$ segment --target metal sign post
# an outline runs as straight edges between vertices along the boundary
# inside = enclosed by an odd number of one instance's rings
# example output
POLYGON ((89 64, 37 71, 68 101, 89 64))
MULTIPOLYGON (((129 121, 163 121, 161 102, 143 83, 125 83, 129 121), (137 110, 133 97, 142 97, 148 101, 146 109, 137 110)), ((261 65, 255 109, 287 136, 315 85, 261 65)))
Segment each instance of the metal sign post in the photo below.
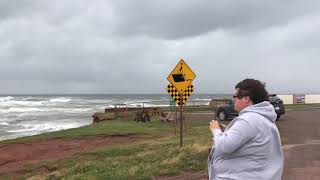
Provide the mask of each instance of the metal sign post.
POLYGON ((185 103, 184 106, 184 124, 185 130, 184 128, 186 134, 187 131, 187 111, 186 113, 187 106, 186 108, 187 103, 185 103))
POLYGON ((182 147, 183 143, 183 117, 184 119, 183 110, 183 105, 187 103, 188 98, 191 94, 193 91, 193 87, 195 87, 191 84, 194 79, 196 76, 190 68, 185 62, 182 58, 167 78, 167 80, 171 83, 166 87, 167 91, 173 99, 180 107, 179 120, 180 118, 180 147, 182 147))
MULTIPOLYGON (((183 141, 183 113, 182 115, 183 112, 183 108, 182 110, 183 106, 181 103, 180 104, 180 147, 182 147, 183 141)), ((180 94, 180 102, 181 102, 182 102, 182 94, 180 94)))
POLYGON ((174 121, 174 133, 176 137, 176 133, 177 119, 177 109, 175 103, 174 104, 174 110, 175 114, 174 121))

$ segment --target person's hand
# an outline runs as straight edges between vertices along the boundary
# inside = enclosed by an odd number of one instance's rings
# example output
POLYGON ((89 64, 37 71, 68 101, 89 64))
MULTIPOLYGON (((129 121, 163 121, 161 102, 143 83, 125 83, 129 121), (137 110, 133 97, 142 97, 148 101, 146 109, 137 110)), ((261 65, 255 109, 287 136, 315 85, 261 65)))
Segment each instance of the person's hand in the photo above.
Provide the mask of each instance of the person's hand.
POLYGON ((212 120, 210 123, 209 127, 212 132, 214 132, 215 129, 221 129, 220 125, 219 124, 218 120, 212 120))

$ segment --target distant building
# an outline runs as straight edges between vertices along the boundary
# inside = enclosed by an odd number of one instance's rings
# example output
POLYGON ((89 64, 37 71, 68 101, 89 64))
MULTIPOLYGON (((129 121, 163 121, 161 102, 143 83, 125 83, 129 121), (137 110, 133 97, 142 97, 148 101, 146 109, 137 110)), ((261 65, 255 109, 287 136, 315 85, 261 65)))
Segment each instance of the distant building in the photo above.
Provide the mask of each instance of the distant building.
POLYGON ((278 94, 277 96, 282 100, 284 104, 305 104, 320 103, 320 94, 278 94))

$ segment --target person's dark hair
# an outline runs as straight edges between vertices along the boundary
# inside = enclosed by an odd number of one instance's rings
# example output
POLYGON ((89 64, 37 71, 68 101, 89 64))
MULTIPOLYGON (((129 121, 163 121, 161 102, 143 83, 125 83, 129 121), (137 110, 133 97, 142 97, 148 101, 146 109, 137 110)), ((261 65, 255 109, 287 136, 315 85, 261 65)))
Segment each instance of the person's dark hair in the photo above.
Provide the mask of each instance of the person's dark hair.
POLYGON ((264 101, 268 101, 268 93, 265 88, 265 84, 258 80, 252 79, 244 79, 244 80, 238 83, 235 87, 235 89, 239 89, 237 96, 241 97, 248 96, 249 96, 254 105, 264 101))

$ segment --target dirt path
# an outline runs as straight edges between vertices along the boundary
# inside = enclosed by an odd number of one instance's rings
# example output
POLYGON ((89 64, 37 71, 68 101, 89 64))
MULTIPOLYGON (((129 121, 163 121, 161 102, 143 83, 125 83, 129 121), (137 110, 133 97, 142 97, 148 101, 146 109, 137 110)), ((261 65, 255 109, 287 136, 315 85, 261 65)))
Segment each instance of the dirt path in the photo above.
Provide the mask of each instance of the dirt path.
POLYGON ((66 157, 82 152, 95 149, 99 147, 105 147, 117 144, 123 144, 123 143, 136 141, 142 138, 142 135, 134 134, 123 134, 119 135, 104 135, 83 137, 78 139, 72 138, 58 138, 47 140, 43 140, 26 143, 8 144, 0 144, 0 175, 14 175, 18 170, 22 169, 26 165, 38 162, 44 160, 53 160, 62 158, 66 157))
POLYGON ((320 180, 320 109, 307 109, 303 110, 296 110, 288 111, 281 121, 280 120, 277 126, 283 130, 283 136, 286 136, 288 145, 283 146, 284 151, 285 163, 284 167, 283 180, 320 180))

